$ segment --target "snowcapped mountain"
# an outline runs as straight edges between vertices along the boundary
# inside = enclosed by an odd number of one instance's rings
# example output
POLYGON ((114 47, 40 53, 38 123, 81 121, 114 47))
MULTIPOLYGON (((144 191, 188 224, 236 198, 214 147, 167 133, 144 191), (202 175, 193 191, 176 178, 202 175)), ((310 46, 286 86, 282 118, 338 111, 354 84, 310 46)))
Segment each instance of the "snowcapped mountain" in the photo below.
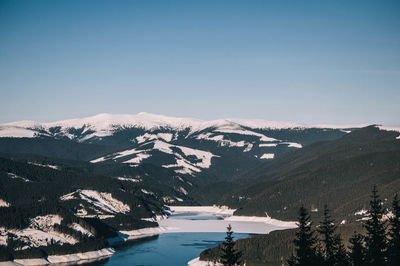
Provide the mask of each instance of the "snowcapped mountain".
POLYGON ((115 132, 130 128, 139 128, 144 130, 153 131, 159 129, 168 129, 176 131, 182 131, 189 130, 189 134, 201 131, 208 128, 214 128, 222 130, 239 130, 240 128, 263 129, 289 129, 297 128, 301 129, 310 128, 356 128, 364 125, 352 126, 331 126, 327 125, 317 126, 307 126, 295 123, 258 120, 232 119, 224 119, 207 121, 191 118, 184 118, 170 117, 142 112, 135 115, 124 114, 120 115, 103 113, 95 116, 78 119, 73 119, 47 123, 41 123, 33 121, 22 121, 3 124, 0 124, 0 137, 20 137, 51 136, 65 136, 71 139, 76 139, 80 141, 86 141, 96 137, 99 138, 112 135, 115 132))
MULTIPOLYGON (((92 117, 48 123, 24 121, 0 125, 0 189, 0 226, 0 247, 12 239, 23 249, 46 247, 46 250, 68 253, 70 244, 80 252, 106 247, 103 239, 117 236, 119 231, 129 231, 157 225, 153 222, 169 210, 165 205, 188 205, 221 203, 238 206, 249 215, 271 213, 275 216, 287 218, 286 214, 298 208, 289 202, 297 202, 297 191, 304 192, 302 182, 306 182, 312 204, 323 195, 329 196, 310 175, 323 173, 322 177, 332 179, 330 189, 343 187, 333 181, 342 170, 330 173, 334 162, 347 163, 349 155, 365 155, 371 147, 380 154, 381 150, 390 152, 398 146, 399 132, 382 133, 375 127, 357 130, 357 126, 306 126, 298 124, 257 120, 229 119, 206 121, 189 118, 179 118, 143 113, 135 115, 118 115, 102 114, 92 117), (293 184, 291 177, 296 177, 299 181, 293 184), (286 193, 283 200, 280 193, 286 193), (272 199, 269 195, 278 195, 272 199)), ((380 169, 396 169, 398 150, 387 154, 380 168, 377 160, 372 163, 377 174, 382 175, 380 169)), ((357 164, 370 174, 371 168, 365 167, 364 160, 350 161, 345 169, 353 169, 357 164)), ((355 175, 351 171, 345 179, 348 183, 355 175)), ((362 190, 366 186, 355 186, 362 190)))
MULTIPOLYGON (((309 126, 293 123, 258 120, 232 119, 224 119, 207 121, 191 118, 181 118, 145 113, 140 113, 135 115, 124 115, 102 114, 80 119, 74 119, 48 123, 40 123, 32 121, 23 121, 4 124, 0 124, 0 143, 16 141, 15 138, 65 141, 76 143, 100 145, 108 148, 101 151, 89 152, 85 160, 95 163, 120 162, 135 166, 145 163, 150 163, 174 170, 176 173, 194 176, 206 173, 218 177, 231 175, 254 166, 261 162, 275 158, 289 150, 301 148, 305 145, 318 141, 339 138, 358 126, 331 127, 327 126, 309 126)), ((9 152, 4 145, 0 145, 0 151, 9 152)), ((33 152, 22 148, 23 152, 33 152)), ((59 151, 55 157, 60 157, 59 151)))

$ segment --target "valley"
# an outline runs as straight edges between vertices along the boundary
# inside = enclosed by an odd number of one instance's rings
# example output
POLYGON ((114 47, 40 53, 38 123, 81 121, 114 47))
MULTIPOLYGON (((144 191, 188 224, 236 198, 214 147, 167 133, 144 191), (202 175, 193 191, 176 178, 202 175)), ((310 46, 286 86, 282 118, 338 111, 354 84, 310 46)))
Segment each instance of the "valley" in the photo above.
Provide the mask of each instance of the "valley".
MULTIPOLYGON (((229 222, 237 233, 267 233, 266 225, 274 230, 294 227, 298 208, 304 204, 316 221, 320 221, 323 204, 329 203, 333 217, 341 223, 351 227, 363 220, 372 185, 377 184, 384 199, 391 199, 394 193, 400 191, 400 129, 377 126, 307 126, 298 124, 257 120, 229 119, 206 121, 189 118, 180 118, 144 113, 133 115, 118 115, 102 114, 92 117, 48 123, 25 121, 0 125, 0 257, 1 261, 35 259, 104 250, 98 256, 109 256, 113 254, 111 247, 131 240, 165 233, 202 232, 223 232, 229 222), (212 209, 211 216, 220 215, 222 220, 199 221, 170 219, 190 205, 189 212, 204 211, 203 206, 225 206, 228 213, 220 212, 221 208, 212 209), (252 222, 251 230, 241 224, 252 222)), ((384 206, 390 206, 390 200, 384 200, 384 206)))

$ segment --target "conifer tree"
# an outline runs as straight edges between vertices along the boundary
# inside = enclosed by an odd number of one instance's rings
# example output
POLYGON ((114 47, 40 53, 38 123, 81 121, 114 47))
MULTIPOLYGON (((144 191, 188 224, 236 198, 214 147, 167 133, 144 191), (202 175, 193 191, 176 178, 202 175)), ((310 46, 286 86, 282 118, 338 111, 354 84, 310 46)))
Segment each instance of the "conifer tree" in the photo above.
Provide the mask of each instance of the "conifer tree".
POLYGON ((14 235, 11 233, 7 233, 7 237, 6 244, 8 249, 10 250, 14 250, 15 246, 14 235))
POLYGON ((350 265, 349 259, 348 258, 346 249, 342 241, 341 237, 338 233, 335 237, 335 245, 336 249, 335 258, 335 266, 346 266, 350 265))
POLYGON ((322 237, 322 242, 324 246, 323 251, 323 257, 324 265, 330 266, 343 265, 348 265, 346 251, 341 239, 340 235, 335 233, 337 228, 338 227, 334 224, 334 220, 330 217, 328 206, 326 204, 324 207, 324 218, 319 227, 318 230, 322 237))
POLYGON ((223 245, 222 250, 223 253, 221 257, 221 261, 224 266, 231 266, 240 265, 242 253, 238 251, 235 250, 235 243, 232 236, 233 232, 230 223, 227 229, 225 240, 222 245, 223 245))
POLYGON ((365 238, 366 246, 366 260, 367 264, 377 266, 384 265, 386 262, 387 238, 386 237, 386 226, 383 220, 384 211, 383 209, 382 202, 379 198, 377 189, 375 184, 372 191, 370 203, 369 218, 364 225, 366 229, 367 233, 365 238))
POLYGON ((392 203, 392 205, 393 217, 390 218, 390 222, 391 226, 390 231, 390 238, 391 238, 390 242, 388 255, 389 265, 400 265, 400 201, 398 198, 397 192, 392 203))
POLYGON ((350 238, 349 242, 351 243, 349 255, 350 263, 353 266, 360 266, 364 265, 365 261, 365 255, 364 238, 361 234, 354 232, 354 235, 350 238))
POLYGON ((295 248, 295 253, 288 261, 289 265, 294 266, 308 266, 317 265, 318 261, 316 253, 316 245, 317 241, 314 235, 314 231, 312 231, 312 222, 310 216, 302 205, 299 211, 298 222, 298 229, 296 233, 296 239, 294 240, 295 248))
POLYGON ((328 266, 329 265, 334 265, 335 263, 335 239, 334 234, 336 229, 336 225, 334 225, 334 221, 333 220, 329 214, 329 210, 325 204, 324 209, 324 218, 319 227, 318 230, 322 237, 322 242, 324 245, 323 252, 324 260, 324 264, 328 266))

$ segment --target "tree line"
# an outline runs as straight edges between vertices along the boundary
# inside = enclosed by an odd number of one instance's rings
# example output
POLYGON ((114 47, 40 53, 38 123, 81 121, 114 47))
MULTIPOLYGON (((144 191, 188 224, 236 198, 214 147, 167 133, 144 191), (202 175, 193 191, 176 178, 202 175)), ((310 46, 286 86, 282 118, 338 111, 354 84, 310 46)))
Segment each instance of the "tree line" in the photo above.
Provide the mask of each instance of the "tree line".
MULTIPOLYGON (((380 200, 376 186, 374 186, 372 192, 366 219, 362 222, 366 233, 359 233, 356 230, 349 240, 350 246, 346 247, 343 242, 341 234, 337 232, 338 227, 330 215, 330 211, 325 204, 323 215, 323 219, 318 225, 314 226, 309 214, 304 206, 299 209, 298 220, 298 225, 293 242, 295 247, 294 252, 291 257, 287 259, 286 263, 290 266, 318 266, 322 265, 331 266, 389 266, 400 265, 400 201, 397 194, 393 198, 391 211, 386 214, 383 206, 383 202, 380 200)), ((227 227, 227 235, 221 247, 221 252, 219 255, 219 261, 225 266, 243 265, 242 253, 235 248, 235 241, 233 241, 231 226, 227 227)))
POLYGON ((318 226, 314 227, 309 214, 303 205, 299 210, 298 221, 298 227, 294 241, 295 249, 294 253, 286 262, 291 266, 312 266, 316 265, 339 266, 370 266, 400 265, 400 201, 396 193, 392 203, 392 209, 390 215, 385 215, 385 211, 383 207, 383 202, 380 200, 376 186, 374 186, 372 192, 367 218, 364 222, 365 234, 354 232, 354 235, 349 239, 350 247, 346 248, 343 243, 340 234, 336 233, 337 226, 331 216, 328 208, 325 204, 323 220, 318 226))

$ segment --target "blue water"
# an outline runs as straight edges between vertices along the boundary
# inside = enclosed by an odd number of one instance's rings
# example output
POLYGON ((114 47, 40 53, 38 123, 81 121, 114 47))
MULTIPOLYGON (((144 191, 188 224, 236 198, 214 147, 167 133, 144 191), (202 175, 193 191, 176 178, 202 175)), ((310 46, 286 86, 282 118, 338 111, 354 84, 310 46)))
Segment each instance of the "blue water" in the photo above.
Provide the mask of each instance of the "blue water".
MULTIPOLYGON (((187 262, 199 256, 202 251, 223 242, 227 233, 166 233, 150 238, 130 241, 123 245, 115 247, 116 253, 108 259, 96 262, 90 263, 90 266, 95 265, 118 266, 151 266, 186 266, 187 262)), ((195 213, 180 214, 172 215, 169 219, 209 220, 222 219, 212 215, 207 215, 195 213)), ((234 234, 235 239, 245 238, 251 236, 248 234, 234 234)))
MULTIPOLYGON (((225 233, 170 233, 166 234, 162 234, 149 240, 139 240, 123 247, 117 247, 114 255, 107 260, 94 263, 90 265, 102 265, 113 266, 126 265, 139 266, 150 265, 154 266, 157 265, 172 266, 187 265, 188 261, 199 256, 200 253, 205 249, 210 248, 224 241, 225 233)), ((235 234, 235 239, 249 237, 249 234, 235 234)))

